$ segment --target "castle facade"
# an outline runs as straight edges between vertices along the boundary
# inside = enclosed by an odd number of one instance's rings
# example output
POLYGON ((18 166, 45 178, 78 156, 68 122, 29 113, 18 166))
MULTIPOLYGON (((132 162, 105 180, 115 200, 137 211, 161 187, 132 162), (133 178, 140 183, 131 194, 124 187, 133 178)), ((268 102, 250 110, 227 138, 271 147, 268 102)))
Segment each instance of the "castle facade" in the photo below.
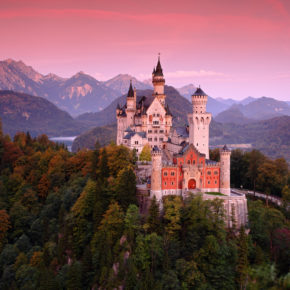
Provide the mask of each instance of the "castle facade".
POLYGON ((166 102, 166 96, 164 92, 165 81, 159 57, 158 62, 152 73, 152 82, 154 89, 152 97, 137 97, 136 92, 131 83, 128 91, 126 103, 123 107, 117 106, 116 112, 117 122, 117 144, 123 144, 131 149, 135 149, 139 155, 145 144, 149 144, 152 150, 152 164, 150 172, 150 197, 155 196, 160 203, 165 195, 179 195, 186 197, 189 192, 202 192, 205 199, 219 198, 223 199, 228 218, 228 226, 230 226, 230 213, 234 211, 238 225, 245 224, 247 220, 247 202, 244 195, 231 194, 230 183, 230 151, 226 145, 220 150, 220 163, 209 159, 209 126, 212 118, 211 113, 206 111, 208 97, 200 87, 192 94, 192 111, 188 116, 188 126, 181 128, 172 128, 172 115, 166 102), (214 195, 214 193, 221 193, 221 195, 214 195))

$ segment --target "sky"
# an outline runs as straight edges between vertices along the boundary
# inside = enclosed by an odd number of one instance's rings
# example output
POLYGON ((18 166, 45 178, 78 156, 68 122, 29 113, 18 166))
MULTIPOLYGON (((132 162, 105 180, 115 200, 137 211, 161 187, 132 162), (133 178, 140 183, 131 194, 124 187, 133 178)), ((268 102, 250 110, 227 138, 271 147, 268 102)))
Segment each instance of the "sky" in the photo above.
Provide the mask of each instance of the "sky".
POLYGON ((23 61, 44 75, 51 72, 63 77, 69 77, 82 70, 100 80, 106 80, 120 73, 128 73, 142 80, 150 78, 154 66, 159 52, 167 85, 178 87, 192 83, 196 86, 200 85, 207 94, 213 97, 240 99, 250 96, 257 97, 265 96, 290 101, 290 0, 145 0, 69 0, 0 0, 0 60, 10 58, 23 61))

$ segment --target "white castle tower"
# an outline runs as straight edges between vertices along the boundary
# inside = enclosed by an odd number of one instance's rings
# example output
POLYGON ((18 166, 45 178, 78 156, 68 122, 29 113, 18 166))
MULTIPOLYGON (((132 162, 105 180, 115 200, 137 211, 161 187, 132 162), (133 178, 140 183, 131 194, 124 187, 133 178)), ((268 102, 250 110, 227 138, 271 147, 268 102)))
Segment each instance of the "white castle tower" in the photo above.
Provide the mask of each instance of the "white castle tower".
POLYGON ((201 153, 205 154, 207 159, 209 159, 209 126, 212 118, 211 113, 206 113, 206 106, 208 97, 199 87, 192 96, 192 108, 193 112, 190 114, 188 114, 189 130, 189 143, 194 145, 197 150, 201 153))
POLYGON ((154 96, 156 96, 162 104, 164 107, 165 105, 165 101, 166 95, 165 97, 164 90, 165 80, 163 74, 163 72, 160 61, 160 56, 159 54, 158 61, 156 68, 153 69, 152 76, 152 82, 154 89, 153 97, 154 96))
POLYGON ((151 197, 155 196, 158 202, 162 200, 162 187, 161 189, 162 184, 162 180, 161 176, 162 170, 162 151, 156 146, 154 146, 151 153, 152 163, 151 183, 151 197))
POLYGON ((230 195, 230 190, 231 192, 230 185, 230 159, 231 151, 227 148, 226 144, 220 151, 220 192, 226 195, 230 195))
POLYGON ((130 85, 127 96, 127 107, 126 111, 127 117, 127 127, 133 126, 135 122, 134 123, 134 118, 136 111, 136 92, 134 89, 133 91, 132 82, 130 79, 130 85))

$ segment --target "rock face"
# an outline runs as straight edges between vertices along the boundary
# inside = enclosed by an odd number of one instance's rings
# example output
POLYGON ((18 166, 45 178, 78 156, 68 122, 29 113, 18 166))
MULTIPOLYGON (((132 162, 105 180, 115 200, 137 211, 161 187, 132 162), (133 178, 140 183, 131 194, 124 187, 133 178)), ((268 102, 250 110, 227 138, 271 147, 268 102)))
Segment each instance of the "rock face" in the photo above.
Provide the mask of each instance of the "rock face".
POLYGON ((74 116, 85 112, 92 111, 96 112, 101 110, 111 103, 120 94, 104 84, 103 82, 98 81, 92 77, 81 72, 68 79, 62 78, 53 74, 43 75, 34 70, 32 67, 26 65, 21 61, 16 61, 10 59, 0 62, 0 89, 5 90, 11 90, 26 93, 31 95, 44 97, 55 104, 62 109, 67 111, 74 116))
POLYGON ((123 94, 127 93, 130 83, 131 80, 132 82, 132 84, 136 89, 141 90, 152 89, 152 84, 146 83, 147 82, 142 82, 138 80, 134 77, 128 74, 120 74, 115 77, 109 80, 104 82, 105 85, 110 88, 119 93, 119 95, 123 95, 123 94))
POLYGON ((33 96, 27 94, 10 91, 0 91, 0 116, 2 123, 4 133, 8 134, 12 136, 21 131, 27 132, 28 130, 33 137, 40 134, 46 134, 49 136, 74 136, 79 134, 85 130, 86 126, 81 124, 73 119, 67 112, 61 110, 44 98, 33 96))

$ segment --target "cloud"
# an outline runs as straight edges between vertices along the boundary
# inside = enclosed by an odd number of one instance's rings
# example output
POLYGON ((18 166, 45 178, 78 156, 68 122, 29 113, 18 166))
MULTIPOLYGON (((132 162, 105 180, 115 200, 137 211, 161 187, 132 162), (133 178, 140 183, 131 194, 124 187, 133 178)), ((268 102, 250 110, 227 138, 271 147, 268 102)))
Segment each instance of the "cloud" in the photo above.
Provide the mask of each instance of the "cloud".
POLYGON ((179 78, 198 77, 222 77, 227 75, 225 74, 220 72, 201 70, 197 71, 189 70, 191 71, 179 70, 178 71, 166 73, 166 76, 170 78, 179 78))

